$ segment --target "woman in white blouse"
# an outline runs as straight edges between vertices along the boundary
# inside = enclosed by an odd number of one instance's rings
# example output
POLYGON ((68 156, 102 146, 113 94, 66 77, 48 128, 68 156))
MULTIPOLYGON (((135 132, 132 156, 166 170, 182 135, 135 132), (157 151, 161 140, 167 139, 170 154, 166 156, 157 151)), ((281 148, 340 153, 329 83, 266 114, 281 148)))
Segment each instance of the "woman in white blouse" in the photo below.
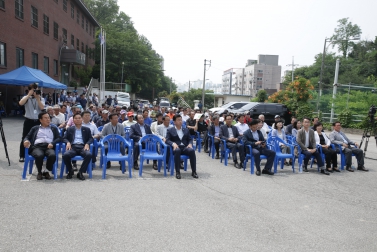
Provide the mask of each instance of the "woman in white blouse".
POLYGON ((323 126, 321 122, 316 122, 313 127, 315 136, 316 144, 322 146, 322 150, 323 154, 325 154, 326 165, 326 169, 329 173, 334 171, 339 172, 341 171, 337 168, 337 154, 335 150, 334 150, 330 147, 331 143, 331 142, 324 132, 322 132, 323 126), (331 169, 331 165, 332 163, 332 167, 331 169))
MULTIPOLYGON (((284 141, 285 142, 287 142, 286 136, 285 132, 283 128, 283 123, 280 119, 279 121, 276 121, 274 125, 274 128, 271 133, 271 136, 277 137, 284 141)), ((281 152, 285 154, 289 154, 290 153, 290 149, 285 145, 283 143, 279 143, 280 149, 281 147, 281 152)), ((286 161, 284 161, 285 166, 290 164, 286 161)))

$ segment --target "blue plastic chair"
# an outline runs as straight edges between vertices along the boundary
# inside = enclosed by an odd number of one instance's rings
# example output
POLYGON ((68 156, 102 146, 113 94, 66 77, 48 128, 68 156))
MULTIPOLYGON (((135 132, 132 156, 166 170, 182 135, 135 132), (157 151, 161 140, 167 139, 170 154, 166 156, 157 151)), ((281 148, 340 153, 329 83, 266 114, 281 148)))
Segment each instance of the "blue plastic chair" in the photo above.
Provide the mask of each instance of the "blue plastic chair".
POLYGON ((201 144, 203 140, 201 139, 200 134, 199 132, 195 131, 195 135, 191 135, 191 144, 194 146, 192 147, 196 150, 197 148, 199 153, 201 152, 201 144), (195 146, 194 144, 194 140, 196 140, 195 142, 195 146))
MULTIPOLYGON (((170 155, 168 167, 169 167, 171 177, 172 176, 174 176, 175 167, 174 159, 174 155, 172 146, 167 146, 171 149, 170 150, 171 155, 170 155)), ((180 159, 184 161, 184 171, 187 171, 187 160, 189 160, 189 156, 185 155, 181 155, 180 158, 180 159)))
POLYGON ((228 147, 227 149, 226 142, 226 140, 221 139, 221 144, 220 148, 221 146, 220 157, 220 162, 221 164, 224 158, 224 165, 227 166, 228 164, 228 158, 231 151, 228 147))
POLYGON ((281 169, 285 168, 284 167, 284 163, 283 161, 288 158, 291 158, 292 160, 292 168, 293 172, 295 172, 294 167, 295 162, 294 147, 292 144, 289 144, 277 137, 271 137, 271 141, 272 141, 274 145, 274 149, 276 153, 275 159, 274 162, 274 173, 277 173, 277 167, 280 160, 281 169), (280 149, 279 143, 281 143, 289 147, 290 149, 290 154, 285 154, 281 152, 281 147, 280 149))
POLYGON ((208 138, 209 144, 208 142, 209 149, 208 156, 211 156, 212 154, 212 159, 214 159, 215 155, 215 149, 214 140, 214 136, 213 136, 208 132, 207 131, 208 138))
MULTIPOLYGON (((28 153, 29 148, 25 148, 25 155, 24 166, 22 176, 22 180, 26 180, 27 167, 28 168, 29 166, 29 174, 33 174, 32 173, 34 162, 35 160, 33 156, 29 155, 29 151, 28 153)), ((57 177, 57 173, 58 161, 59 155, 60 145, 58 142, 55 147, 56 160, 53 166, 52 174, 54 175, 54 178, 56 181, 57 177)), ((48 159, 45 156, 44 160, 48 159)))
MULTIPOLYGON (((340 165, 341 170, 344 170, 345 165, 346 167, 346 162, 345 155, 342 149, 342 146, 339 144, 331 144, 331 147, 340 155, 341 159, 340 165)), ((352 155, 353 156, 355 156, 353 152, 352 155)), ((356 147, 355 145, 352 146, 356 147)))
POLYGON ((126 161, 128 162, 128 166, 129 178, 132 178, 133 155, 132 147, 133 145, 133 139, 130 140, 130 144, 120 135, 113 134, 111 135, 107 135, 101 142, 101 154, 103 162, 102 167, 102 179, 105 179, 106 177, 107 161, 120 161, 121 165, 122 173, 125 174, 126 165, 126 161), (128 148, 128 154, 123 156, 120 152, 122 142, 125 149, 128 148), (108 146, 108 151, 105 156, 105 142, 108 146))
POLYGON ((99 126, 101 127, 98 127, 98 131, 101 132, 103 128, 103 126, 99 126))
MULTIPOLYGON (((254 166, 255 162, 254 157, 252 153, 252 147, 253 146, 249 145, 244 146, 248 149, 248 153, 245 149, 245 155, 244 166, 243 170, 245 171, 246 169, 246 165, 249 159, 250 159, 250 173, 253 174, 254 174, 254 166)), ((260 159, 267 159, 267 156, 263 155, 260 155, 260 159)), ((269 149, 273 149, 271 145, 267 145, 269 149)))
POLYGON ((166 164, 169 162, 166 160, 167 154, 167 146, 162 140, 160 137, 150 134, 152 135, 146 135, 139 140, 140 157, 139 176, 142 177, 143 164, 144 160, 157 160, 158 162, 158 172, 160 172, 162 162, 164 169, 164 176, 166 176, 166 164), (142 143, 144 143, 144 147, 143 145, 142 143))
MULTIPOLYGON (((61 168, 60 173, 60 177, 62 180, 64 174, 65 166, 64 160, 62 160, 61 168)), ((92 178, 92 162, 89 162, 89 164, 87 168, 87 173, 89 174, 89 178, 92 178)), ((71 159, 72 160, 81 161, 84 159, 80 156, 76 156, 71 159)), ((64 142, 62 145, 62 156, 65 153, 66 149, 66 145, 64 142)), ((92 152, 93 148, 93 144, 91 144, 90 147, 90 153, 94 153, 92 152)), ((68 173, 68 171, 65 172, 68 173)))

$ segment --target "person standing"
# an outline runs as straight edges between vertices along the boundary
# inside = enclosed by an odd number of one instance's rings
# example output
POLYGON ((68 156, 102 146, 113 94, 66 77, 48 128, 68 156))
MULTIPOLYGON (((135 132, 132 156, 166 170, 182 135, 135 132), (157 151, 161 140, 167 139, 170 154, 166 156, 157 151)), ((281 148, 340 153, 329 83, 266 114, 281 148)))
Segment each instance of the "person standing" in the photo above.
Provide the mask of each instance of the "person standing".
POLYGON ((44 109, 44 105, 41 99, 41 93, 38 87, 37 83, 33 83, 28 86, 28 92, 19 102, 19 106, 24 106, 25 112, 25 118, 23 126, 22 138, 21 140, 19 152, 19 162, 24 162, 25 154, 25 149, 23 141, 31 129, 31 128, 40 124, 38 117, 39 113, 44 109))
POLYGON ((226 147, 230 149, 231 149, 234 163, 234 167, 238 169, 243 168, 244 159, 245 159, 244 151, 244 147, 240 142, 241 138, 236 127, 232 125, 232 121, 233 119, 231 115, 227 115, 225 119, 226 120, 226 124, 220 127, 220 139, 225 140, 226 142, 226 147), (238 164, 237 159, 237 151, 239 152, 240 160, 240 164, 238 164))
POLYGON ((49 180, 51 177, 48 171, 52 171, 56 158, 55 148, 56 144, 60 142, 61 138, 58 129, 55 127, 51 127, 50 122, 50 117, 47 112, 41 112, 38 116, 41 125, 34 126, 29 132, 25 138, 23 142, 25 148, 29 148, 29 155, 34 156, 36 166, 38 171, 37 180, 42 180, 44 176, 44 178, 49 180), (43 161, 45 156, 47 157, 46 168, 42 173, 43 161))
POLYGON ((87 168, 92 159, 92 155, 90 152, 90 146, 93 142, 93 138, 90 129, 82 125, 82 119, 81 114, 76 114, 73 116, 74 126, 68 128, 63 138, 63 142, 66 143, 66 152, 63 154, 62 159, 66 166, 68 172, 67 179, 71 179, 74 174, 72 167, 72 158, 78 155, 84 159, 81 166, 80 170, 77 174, 77 178, 81 180, 85 180, 84 174, 87 170, 87 168))
POLYGON ((326 172, 324 165, 323 160, 320 154, 317 150, 316 147, 316 143, 314 135, 314 131, 310 128, 310 119, 308 118, 304 118, 303 121, 303 128, 298 131, 296 141, 300 147, 301 149, 301 154, 305 154, 303 171, 308 173, 307 166, 310 158, 313 156, 316 158, 317 162, 318 165, 321 170, 321 173, 326 175, 330 175, 330 174, 327 170, 326 172))
POLYGON ((173 149, 174 161, 176 173, 176 178, 181 179, 180 171, 181 165, 181 155, 189 156, 192 173, 192 177, 198 178, 196 171, 196 158, 195 151, 192 147, 190 134, 188 129, 182 127, 182 117, 177 113, 173 118, 174 124, 175 126, 167 129, 166 138, 166 144, 170 145, 173 149))

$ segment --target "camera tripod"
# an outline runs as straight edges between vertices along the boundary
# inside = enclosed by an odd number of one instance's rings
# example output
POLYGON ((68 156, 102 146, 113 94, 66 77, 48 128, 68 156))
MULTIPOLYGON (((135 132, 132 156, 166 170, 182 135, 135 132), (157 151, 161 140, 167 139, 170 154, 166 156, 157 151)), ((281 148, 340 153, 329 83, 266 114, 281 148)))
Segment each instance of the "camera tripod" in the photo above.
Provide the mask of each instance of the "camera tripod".
MULTIPOLYGON (((361 148, 364 140, 365 138, 364 156, 365 157, 369 141, 370 136, 374 136, 374 137, 376 140, 376 147, 377 145, 377 134, 375 122, 374 115, 369 115, 370 119, 367 126, 364 130, 364 131, 360 144, 360 150, 361 148)), ((377 160, 377 159, 371 158, 368 159, 372 159, 377 160)))
POLYGON ((8 163, 10 167, 10 161, 7 148, 7 145, 4 132, 3 127, 3 125, 1 115, 0 116, 0 128, 1 138, 3 142, 5 151, 6 157, 8 159, 8 163))

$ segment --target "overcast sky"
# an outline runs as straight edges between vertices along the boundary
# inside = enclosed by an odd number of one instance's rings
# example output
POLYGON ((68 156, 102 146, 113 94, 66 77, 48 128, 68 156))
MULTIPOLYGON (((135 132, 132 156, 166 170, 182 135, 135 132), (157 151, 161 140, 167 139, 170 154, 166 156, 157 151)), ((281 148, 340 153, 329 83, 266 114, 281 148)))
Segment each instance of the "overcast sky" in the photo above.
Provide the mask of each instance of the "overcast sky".
POLYGON ((314 56, 323 51, 324 39, 333 35, 339 19, 349 17, 351 22, 360 26, 362 30, 361 38, 373 40, 377 33, 377 0, 360 0, 356 1, 346 0, 239 0, 226 1, 222 0, 193 0, 189 1, 175 0, 118 0, 119 9, 131 17, 135 27, 139 33, 147 37, 157 52, 165 58, 165 74, 175 79, 177 83, 185 83, 191 80, 203 79, 204 59, 211 60, 212 64, 205 77, 215 83, 221 83, 223 71, 227 69, 244 67, 248 59, 257 59, 259 54, 273 54, 279 55, 279 63, 282 67, 282 73, 290 68, 285 65, 290 64, 294 55, 295 64, 304 65, 311 65, 314 61, 314 56))

